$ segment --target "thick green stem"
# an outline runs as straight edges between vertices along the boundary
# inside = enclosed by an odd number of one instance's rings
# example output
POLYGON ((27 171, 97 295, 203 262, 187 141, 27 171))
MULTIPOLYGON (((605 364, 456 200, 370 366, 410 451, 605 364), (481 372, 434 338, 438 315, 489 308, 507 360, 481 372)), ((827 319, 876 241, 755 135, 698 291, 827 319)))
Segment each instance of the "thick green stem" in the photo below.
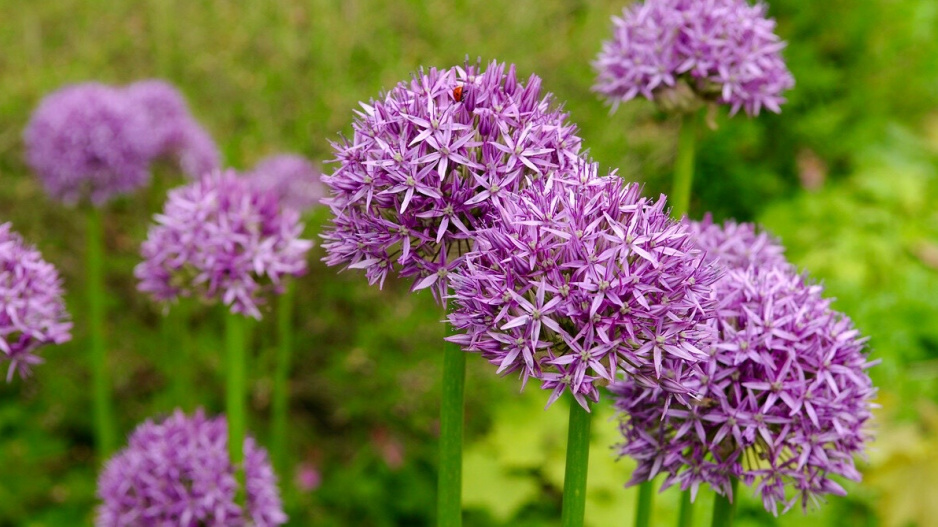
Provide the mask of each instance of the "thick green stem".
POLYGON ((731 478, 731 496, 732 500, 727 496, 716 495, 714 505, 711 527, 733 527, 736 507, 738 499, 737 491, 738 487, 738 478, 731 478))
POLYGON ((278 298, 277 320, 278 326, 278 343, 273 385, 271 444, 272 459, 276 470, 281 479, 286 478, 288 469, 286 465, 287 437, 289 381, 293 343, 293 314, 295 299, 295 284, 291 282, 286 287, 285 291, 278 298))
POLYGON ((464 394, 466 359, 466 353, 457 345, 445 341, 444 348, 440 427, 438 494, 438 527, 460 527, 462 523, 461 496, 462 470, 462 450, 464 419, 464 394))
POLYGON ((645 481, 638 486, 638 499, 634 527, 649 527, 652 512, 654 493, 654 481, 645 481))
POLYGON ((673 217, 679 219, 688 213, 694 172, 695 142, 696 134, 697 112, 683 114, 680 127, 677 156, 675 167, 672 193, 669 198, 671 204, 673 217))
POLYGON ((679 512, 678 527, 692 527, 693 523, 693 506, 694 504, 691 500, 691 492, 689 490, 681 492, 681 502, 679 512))
POLYGON ((584 521, 586 500, 586 488, 588 468, 590 435, 591 414, 571 397, 568 431, 568 436, 562 508, 562 527, 582 527, 584 521))
POLYGON ((103 462, 113 450, 115 442, 114 414, 110 394, 110 386, 107 368, 104 322, 105 318, 105 288, 103 228, 102 213, 98 208, 93 208, 88 212, 87 233, 87 282, 89 329, 92 377, 93 413, 96 451, 99 462, 103 462))
POLYGON ((242 315, 228 312, 226 308, 225 318, 226 326, 225 331, 227 355, 226 360, 227 373, 226 378, 226 413, 228 425, 228 443, 230 460, 235 469, 236 478, 238 482, 238 504, 243 504, 245 480, 243 466, 243 445, 245 436, 246 420, 246 365, 247 353, 246 320, 242 315))

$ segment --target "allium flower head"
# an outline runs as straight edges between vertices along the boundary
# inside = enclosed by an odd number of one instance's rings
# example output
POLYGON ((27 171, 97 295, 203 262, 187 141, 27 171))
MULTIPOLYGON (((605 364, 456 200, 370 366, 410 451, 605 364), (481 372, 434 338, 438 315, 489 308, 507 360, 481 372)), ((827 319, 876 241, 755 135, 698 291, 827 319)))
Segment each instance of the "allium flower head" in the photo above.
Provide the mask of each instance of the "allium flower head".
POLYGON ((244 440, 244 469, 246 481, 246 512, 235 502, 238 485, 227 449, 227 424, 224 417, 207 418, 200 409, 190 418, 178 410, 159 424, 149 420, 138 426, 130 437, 128 446, 107 462, 98 480, 98 497, 103 501, 97 510, 96 527, 155 527, 159 526, 200 527, 276 526, 284 524, 287 518, 283 511, 275 477, 265 450, 249 437, 244 440))
POLYGON ((414 289, 432 287, 438 301, 446 290, 446 280, 436 280, 458 266, 460 255, 469 249, 473 233, 485 224, 495 206, 526 184, 538 184, 550 172, 566 169, 576 162, 581 142, 566 114, 552 104, 551 95, 541 95, 540 79, 533 74, 524 85, 517 81, 515 67, 492 62, 484 72, 478 64, 417 73, 409 83, 403 82, 376 101, 364 105, 353 125, 353 138, 334 144, 339 166, 332 175, 322 178, 333 194, 323 202, 331 207, 334 216, 332 228, 325 234, 326 263, 364 269, 370 282, 382 284, 390 271, 396 268, 402 277, 415 277, 414 289))
POLYGON ((706 260, 719 266, 734 269, 745 269, 750 266, 761 267, 792 267, 784 256, 784 248, 779 241, 765 231, 761 231, 752 223, 738 223, 732 220, 725 221, 723 225, 713 223, 712 216, 708 213, 702 221, 683 219, 689 230, 693 241, 701 250, 706 251, 706 260))
POLYGON ((307 159, 298 155, 282 154, 268 157, 260 161, 247 175, 253 185, 264 191, 272 191, 277 195, 283 206, 288 207, 302 213, 319 204, 324 195, 324 187, 320 180, 321 174, 307 159))
POLYGON ((231 171, 210 173, 198 181, 170 191, 163 213, 158 214, 141 249, 144 261, 135 268, 135 276, 140 280, 139 289, 152 294, 157 300, 166 301, 197 292, 207 299, 219 299, 235 312, 260 318, 261 293, 270 286, 280 289, 282 276, 303 274, 306 268, 305 255, 312 245, 311 241, 300 239, 303 228, 296 211, 289 209, 282 210, 274 193, 260 191, 231 171))
POLYGON ((453 305, 450 323, 462 333, 449 338, 467 350, 477 352, 498 367, 498 373, 519 372, 524 381, 531 377, 541 380, 543 389, 552 390, 548 405, 568 390, 584 406, 599 399, 598 387, 612 381, 620 371, 646 388, 660 386, 668 392, 685 393, 684 381, 693 363, 707 358, 699 345, 710 337, 706 324, 709 289, 716 276, 702 261, 704 253, 692 247, 685 225, 670 220, 664 208, 664 196, 656 202, 642 197, 636 184, 623 185, 618 177, 595 178, 596 166, 583 162, 573 172, 548 179, 544 189, 527 189, 517 197, 502 199, 494 226, 478 232, 476 248, 466 255, 464 269, 452 275, 453 305))
POLYGON ((46 262, 35 248, 26 244, 18 234, 12 231, 10 223, 0 224, 0 358, 9 361, 7 381, 11 380, 14 370, 24 377, 29 373, 29 367, 42 361, 35 353, 38 348, 46 344, 58 344, 70 340, 71 327, 63 300, 62 282, 54 266, 46 262))
POLYGON ((150 143, 150 158, 168 156, 177 158, 181 169, 188 177, 197 178, 220 167, 220 154, 214 141, 205 129, 193 118, 183 97, 178 90, 168 83, 160 80, 146 80, 131 84, 125 89, 126 96, 146 115, 148 131, 147 138, 150 143))
POLYGON ((149 183, 150 174, 148 168, 152 147, 143 138, 147 137, 147 119, 121 90, 96 83, 88 83, 66 87, 45 97, 32 116, 24 132, 28 163, 40 178, 47 192, 54 198, 70 204, 89 199, 97 206, 120 194, 131 192, 149 183))
POLYGON ((751 5, 745 0, 647 0, 625 7, 622 17, 613 17, 613 38, 605 43, 594 65, 599 76, 593 89, 616 106, 639 95, 685 109, 689 105, 686 96, 714 101, 730 106, 732 115, 742 108, 750 115, 757 115, 763 107, 778 113, 784 100, 782 93, 794 86, 794 80, 779 53, 785 45, 774 32, 775 20, 766 18, 767 6, 762 3, 751 5))
MULTIPOLYGON (((628 379, 613 386, 617 408, 624 413, 621 428, 625 438, 621 453, 632 457, 639 463, 630 483, 646 481, 661 473, 666 473, 665 487, 675 484, 696 494, 701 484, 708 483, 720 494, 731 494, 731 477, 755 487, 767 510, 776 514, 779 506, 788 511, 800 498, 804 507, 824 493, 844 494, 843 488, 831 478, 835 475, 856 480, 861 476, 854 466, 853 455, 861 452, 868 437, 863 428, 869 417, 874 390, 866 370, 871 366, 864 350, 866 338, 861 338, 848 317, 832 310, 819 285, 812 285, 790 265, 744 265, 743 258, 728 266, 712 291, 719 316, 711 322, 718 335, 715 344, 707 350, 711 357, 689 380, 689 385, 701 399, 667 404, 661 390, 650 390, 628 379)), ((751 237, 751 227, 730 226, 745 237, 751 237)), ((764 259, 765 254, 752 253, 753 262, 764 259)))

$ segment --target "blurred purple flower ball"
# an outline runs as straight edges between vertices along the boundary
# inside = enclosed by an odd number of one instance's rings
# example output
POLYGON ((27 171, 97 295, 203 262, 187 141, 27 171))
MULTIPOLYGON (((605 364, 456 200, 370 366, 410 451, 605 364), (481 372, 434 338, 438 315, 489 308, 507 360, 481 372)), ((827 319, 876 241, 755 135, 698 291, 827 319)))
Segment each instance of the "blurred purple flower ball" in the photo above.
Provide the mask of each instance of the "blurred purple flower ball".
POLYGON ((23 377, 27 376, 32 365, 40 363, 41 359, 34 353, 45 344, 60 344, 71 339, 71 326, 63 298, 62 282, 55 267, 43 260, 41 254, 13 231, 10 223, 0 224, 0 358, 10 362, 6 378, 9 383, 15 370, 23 377))
POLYGON ((541 381, 541 387, 552 391, 548 405, 568 390, 584 406, 599 399, 598 387, 611 383, 620 372, 647 390, 660 386, 671 393, 687 393, 685 382, 691 365, 708 357, 699 347, 708 342, 709 290, 717 275, 703 263, 703 252, 692 246, 686 226, 670 219, 664 209, 664 196, 656 202, 642 197, 636 184, 623 184, 617 176, 597 178, 595 165, 583 162, 575 170, 548 178, 544 189, 528 189, 516 197, 504 197, 496 208, 494 227, 477 232, 476 248, 466 255, 465 267, 452 275, 452 326, 462 332, 448 339, 480 354, 498 367, 498 373, 518 372, 524 381, 532 377, 541 381))
POLYGON ((164 156, 175 157, 184 173, 191 178, 197 178, 221 166, 220 153, 214 141, 205 129, 193 118, 183 97, 176 88, 164 81, 154 79, 136 82, 128 86, 125 90, 127 97, 144 112, 148 125, 147 139, 150 143, 151 158, 164 156))
POLYGON ((320 203, 325 193, 324 187, 320 180, 321 175, 311 162, 302 156, 290 154, 281 154, 262 159, 246 175, 253 185, 263 191, 270 191, 277 195, 283 206, 293 209, 302 214, 320 203))
POLYGON ((401 277, 414 277, 414 290, 431 287, 438 302, 445 293, 446 280, 435 279, 459 266, 460 256, 470 249, 474 232, 485 225, 495 206, 528 183, 538 182, 551 172, 569 168, 579 157, 581 139, 575 135, 575 126, 567 121, 567 114, 555 106, 550 95, 541 95, 540 79, 532 74, 525 85, 518 82, 515 67, 493 62, 483 72, 479 64, 416 73, 411 81, 399 84, 379 100, 364 104, 353 124, 353 137, 334 144, 339 165, 333 174, 322 179, 331 191, 331 197, 323 201, 333 211, 333 224, 325 234, 326 264, 364 269, 370 283, 383 284, 389 272, 396 269, 401 277))
POLYGON ((88 83, 65 87, 45 97, 32 116, 24 133, 28 163, 40 178, 47 192, 55 199, 71 204, 88 199, 97 206, 120 194, 132 192, 148 184, 150 179, 149 164, 151 147, 143 140, 147 135, 147 118, 119 89, 95 83, 88 83))
POLYGON ((89 199, 97 207, 121 194, 130 193, 150 183, 150 163, 159 156, 176 156, 184 172, 195 178, 219 166, 218 149, 209 135, 190 115, 182 96, 166 82, 152 80, 139 82, 123 88, 94 83, 77 84, 65 87, 45 97, 34 112, 24 132, 27 162, 40 178, 47 192, 55 199, 71 204, 89 199))
POLYGON ((750 115, 758 115, 762 107, 778 113, 783 102, 782 93, 794 86, 794 80, 780 54, 785 45, 774 32, 775 21, 766 17, 768 7, 762 3, 751 5, 745 0, 646 0, 624 8, 622 17, 613 17, 613 38, 605 43, 593 65, 598 74, 594 90, 610 101, 614 107, 639 95, 684 105, 688 101, 680 101, 685 93, 730 106, 732 115, 742 108, 750 115))
POLYGON ((227 424, 224 417, 206 418, 202 409, 190 417, 177 410, 160 424, 149 420, 137 427, 130 437, 128 446, 107 462, 98 480, 98 496, 102 502, 97 511, 96 527, 151 527, 164 526, 197 527, 275 526, 283 524, 288 520, 283 510, 276 480, 265 450, 249 437, 244 440, 244 469, 246 481, 246 512, 235 502, 238 484, 229 457, 227 445, 227 424))
POLYGON ((711 357, 690 380, 690 386, 700 399, 666 404, 664 391, 649 389, 627 379, 612 386, 617 408, 623 413, 621 454, 633 457, 639 463, 630 483, 646 482, 661 472, 667 475, 663 487, 678 485, 696 495, 701 484, 708 484, 721 494, 730 495, 732 477, 754 487, 767 510, 776 514, 780 505, 785 512, 800 499, 804 508, 824 493, 845 494, 844 489, 832 479, 833 475, 860 480, 852 457, 862 451, 869 436, 864 426, 871 417, 872 400, 876 392, 866 371, 873 365, 867 358, 865 343, 847 316, 832 310, 819 285, 812 285, 783 259, 770 241, 745 255, 738 251, 755 238, 753 226, 727 223, 722 237, 711 223, 700 228, 702 245, 724 250, 726 270, 713 289, 718 315, 712 322, 718 340, 707 350, 711 357))
POLYGON ((135 268, 135 275, 140 281, 137 289, 152 294, 158 301, 168 301, 197 292, 204 298, 220 300, 234 311, 260 319, 258 304, 262 303, 261 294, 272 287, 279 292, 283 276, 299 276, 306 271, 306 254, 313 242, 299 238, 304 228, 296 211, 289 209, 281 210, 275 194, 254 189, 246 179, 239 177, 232 171, 210 173, 197 181, 171 191, 162 213, 155 216, 156 224, 151 227, 141 250, 144 260, 135 268))

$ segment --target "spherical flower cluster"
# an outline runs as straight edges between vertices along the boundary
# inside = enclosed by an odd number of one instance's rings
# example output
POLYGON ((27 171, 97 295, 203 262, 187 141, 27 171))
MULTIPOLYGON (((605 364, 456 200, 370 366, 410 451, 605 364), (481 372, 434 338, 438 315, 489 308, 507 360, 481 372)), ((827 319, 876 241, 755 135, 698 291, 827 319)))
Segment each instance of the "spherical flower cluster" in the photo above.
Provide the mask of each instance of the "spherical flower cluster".
POLYGON ((43 260, 40 253, 33 247, 26 244, 18 234, 12 231, 10 223, 0 224, 0 358, 10 361, 7 377, 8 383, 16 370, 24 378, 29 372, 30 366, 42 362, 35 353, 39 347, 51 343, 58 344, 70 340, 71 327, 63 300, 62 282, 54 266, 43 260))
POLYGON ((24 132, 28 163, 41 179, 48 193, 54 198, 70 204, 88 198, 98 206, 119 194, 131 192, 149 183, 149 143, 140 140, 147 136, 147 118, 119 89, 95 83, 88 83, 66 87, 45 97, 37 108, 24 132))
POLYGON ((128 446, 108 461, 99 477, 98 496, 102 502, 97 512, 96 527, 145 527, 169 526, 194 527, 275 526, 284 524, 287 519, 282 507, 276 480, 265 450, 249 437, 244 440, 244 468, 246 483, 246 514, 235 501, 238 485, 227 449, 227 424, 224 417, 207 418, 200 409, 190 418, 178 410, 160 424, 148 420, 139 426, 130 437, 128 446))
POLYGON ((691 247, 686 226, 668 219, 663 197, 656 202, 641 197, 637 184, 623 185, 618 177, 595 178, 596 167, 584 162, 570 174, 548 178, 545 188, 524 190, 519 197, 502 199, 494 227, 478 232, 476 249, 466 255, 465 267, 451 276, 453 309, 449 322, 461 333, 449 338, 469 351, 477 352, 498 367, 498 373, 518 372, 525 382, 530 377, 541 380, 543 389, 552 390, 548 405, 567 390, 585 407, 599 398, 598 387, 612 382, 620 371, 644 388, 662 387, 666 392, 687 393, 684 383, 691 365, 708 357, 699 347, 708 341, 709 289, 717 275, 702 262, 703 252, 691 247))
POLYGON ((298 155, 282 154, 268 157, 258 162, 255 166, 247 175, 252 184, 261 190, 274 192, 280 200, 282 205, 302 213, 316 206, 324 196, 324 188, 320 180, 321 174, 308 160, 298 155))
POLYGON ((96 205, 100 205, 118 195, 131 192, 148 184, 150 179, 150 165, 154 158, 164 155, 178 155, 183 169, 194 176, 218 166, 218 152, 211 138, 189 115, 183 100, 172 87, 159 81, 146 81, 122 89, 92 82, 68 86, 45 97, 34 113, 24 132, 28 163, 41 179, 48 193, 54 198, 70 204, 89 199, 96 205))
POLYGON ((779 241, 765 231, 759 231, 752 223, 740 223, 730 220, 725 221, 723 225, 713 223, 711 214, 707 214, 702 221, 683 220, 691 234, 691 238, 698 247, 705 252, 707 261, 720 266, 735 269, 745 269, 751 266, 762 268, 769 267, 782 267, 791 268, 791 265, 784 256, 784 248, 779 241))
POLYGON ((192 116, 183 97, 172 85, 160 80, 147 80, 137 82, 128 86, 125 91, 127 96, 136 106, 142 110, 147 120, 148 139, 151 143, 151 157, 176 157, 183 172, 191 178, 198 178, 206 173, 219 168, 221 163, 219 150, 211 136, 192 116))
MULTIPOLYGON (((624 413, 621 427, 625 440, 620 451, 639 463, 630 483, 646 482, 659 473, 666 473, 665 487, 676 484, 695 495, 703 482, 730 498, 732 477, 755 487, 767 510, 777 514, 779 506, 788 511, 800 498, 804 507, 823 493, 844 494, 843 488, 830 477, 834 475, 859 480, 852 455, 861 452, 868 435, 863 428, 868 419, 875 390, 866 371, 871 365, 864 351, 865 344, 848 317, 832 310, 819 285, 811 285, 788 265, 729 265, 713 290, 718 316, 712 323, 718 335, 714 345, 707 350, 711 357, 687 383, 700 399, 666 404, 664 391, 651 390, 627 379, 612 386, 617 408, 624 413)), ((749 236, 752 227, 741 230, 749 236)))
POLYGON ((469 249, 474 231, 484 226, 494 206, 529 182, 537 182, 552 171, 565 170, 577 161, 581 142, 565 113, 553 106, 550 94, 541 96, 540 79, 532 74, 525 86, 518 82, 514 67, 492 62, 484 72, 478 64, 417 73, 410 83, 402 82, 380 99, 364 105, 353 125, 353 139, 334 144, 339 168, 323 179, 333 195, 324 201, 334 213, 333 226, 325 234, 326 264, 365 269, 369 282, 382 284, 395 265, 401 277, 415 277, 415 289, 432 287, 438 301, 446 291, 446 281, 434 281, 439 272, 457 268, 460 255, 469 249))
POLYGON ((158 214, 141 249, 144 261, 135 268, 135 276, 140 280, 139 289, 152 294, 157 300, 165 301, 192 294, 193 289, 207 299, 218 298, 235 312, 260 318, 261 292, 271 286, 280 289, 283 275, 301 275, 306 269, 305 255, 312 245, 311 241, 300 239, 303 226, 296 211, 288 209, 282 211, 275 194, 254 189, 248 182, 231 171, 211 173, 188 185, 171 191, 162 214, 158 214))
POLYGON ((757 115, 763 107, 778 113, 784 100, 782 93, 794 86, 794 80, 780 55, 785 45, 774 32, 775 21, 766 17, 766 4, 749 5, 746 0, 647 0, 625 8, 622 17, 613 17, 613 38, 605 43, 593 66, 599 75, 593 89, 616 106, 639 95, 684 109, 690 109, 697 98, 729 105, 733 115, 742 107, 749 115, 757 115))

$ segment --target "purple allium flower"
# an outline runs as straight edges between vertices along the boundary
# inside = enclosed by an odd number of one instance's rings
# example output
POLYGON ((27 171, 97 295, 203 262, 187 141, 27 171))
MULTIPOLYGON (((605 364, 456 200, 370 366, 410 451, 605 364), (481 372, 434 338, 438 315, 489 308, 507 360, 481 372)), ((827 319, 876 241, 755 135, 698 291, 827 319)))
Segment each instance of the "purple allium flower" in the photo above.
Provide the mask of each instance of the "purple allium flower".
POLYGON ((127 97, 146 115, 148 131, 146 138, 149 144, 151 158, 162 156, 172 156, 176 157, 183 172, 191 178, 197 178, 220 167, 220 153, 214 141, 208 133, 192 116, 182 95, 171 84, 158 80, 147 80, 130 84, 125 91, 127 97))
POLYGON ((140 138, 147 137, 147 119, 121 90, 95 83, 67 86, 45 97, 35 111, 24 132, 28 163, 41 179, 46 190, 53 198, 72 204, 89 198, 95 205, 100 205, 119 194, 131 192, 149 183, 150 174, 148 169, 151 147, 140 138))
POLYGON ((247 175, 253 185, 262 190, 274 192, 281 201, 282 205, 302 213, 319 204, 324 195, 324 187, 320 180, 321 174, 307 159, 298 155, 282 154, 265 158, 259 162, 255 166, 247 175))
POLYGON ((140 281, 139 290, 150 293, 159 301, 169 301, 181 296, 190 296, 194 289, 204 297, 219 299, 235 312, 260 318, 261 291, 271 286, 279 290, 283 275, 301 275, 306 269, 305 254, 312 246, 312 241, 300 239, 303 228, 297 212, 289 209, 282 210, 274 193, 258 191, 232 171, 211 173, 188 185, 170 191, 163 213, 155 216, 156 224, 152 226, 141 249, 144 261, 135 268, 135 275, 140 281))
POLYGON ((396 268, 402 277, 414 277, 414 290, 432 287, 438 302, 445 293, 446 281, 436 279, 458 266, 460 255, 469 250, 474 232, 485 224, 495 206, 529 182, 539 182, 552 171, 565 170, 577 162, 581 141, 564 112, 553 106, 550 94, 542 96, 539 77, 532 75, 524 86, 517 80, 515 67, 492 62, 484 72, 479 64, 417 73, 409 83, 403 81, 377 101, 364 105, 353 125, 353 139, 334 144, 339 166, 332 175, 322 178, 333 194, 322 203, 329 205, 334 215, 332 227, 325 235, 326 264, 365 269, 369 282, 382 284, 390 271, 396 268))
POLYGON ((714 224, 709 212, 702 221, 684 220, 696 245, 707 254, 706 260, 719 266, 737 269, 745 269, 751 266, 760 267, 792 267, 784 256, 784 248, 779 241, 769 234, 759 230, 752 223, 737 223, 729 219, 722 225, 714 224))
POLYGON ((794 86, 794 80, 779 53, 785 45, 774 32, 776 21, 766 18, 767 6, 762 3, 751 5, 745 0, 647 0, 625 7, 622 17, 613 17, 613 38, 603 44, 603 48, 593 65, 599 75, 593 89, 609 100, 614 107, 639 95, 686 108, 685 95, 730 105, 732 115, 742 108, 750 115, 757 115, 763 107, 777 113, 785 100, 781 94, 794 86))
POLYGON ((227 449, 227 423, 224 417, 206 418, 201 409, 190 418, 178 410, 159 424, 149 420, 138 426, 130 437, 128 446, 107 462, 98 480, 98 497, 103 501, 97 512, 96 527, 150 527, 165 526, 196 527, 275 526, 284 524, 287 519, 282 507, 275 476, 265 451, 250 436, 244 440, 244 469, 246 481, 247 513, 235 502, 238 485, 227 449))
POLYGON ((611 387, 623 416, 621 428, 626 440, 619 451, 639 462, 630 484, 647 481, 659 473, 667 474, 663 487, 676 484, 695 495, 703 482, 711 485, 719 494, 731 494, 731 478, 738 478, 760 494, 766 509, 776 514, 780 505, 787 512, 800 498, 804 507, 824 493, 844 494, 843 488, 830 477, 835 475, 859 481, 860 475, 854 466, 853 455, 861 452, 868 437, 863 425, 868 421, 875 391, 866 370, 872 366, 864 352, 865 342, 847 316, 832 310, 819 285, 812 285, 789 264, 773 265, 771 261, 780 258, 778 253, 763 250, 750 253, 749 263, 738 251, 743 245, 727 241, 733 233, 752 240, 752 226, 729 224, 721 242, 712 225, 702 229, 706 234, 697 239, 726 249, 728 266, 712 291, 719 317, 711 321, 718 338, 708 350, 711 359, 691 375, 688 385, 699 394, 700 400, 668 403, 665 392, 650 389, 628 379, 611 387))
POLYGON ((466 255, 465 267, 451 276, 453 311, 449 322, 462 333, 448 339, 498 365, 498 373, 519 372, 525 383, 530 376, 542 381, 541 387, 552 391, 548 405, 568 389, 583 406, 599 399, 598 387, 611 382, 620 371, 646 389, 659 386, 678 394, 687 392, 684 382, 691 365, 708 357, 698 346, 708 341, 709 290, 717 275, 703 263, 703 252, 692 247, 686 225, 670 220, 664 208, 664 195, 657 202, 641 197, 637 184, 623 184, 618 176, 596 178, 596 165, 583 162, 569 173, 548 178, 545 188, 524 190, 518 197, 501 199, 494 227, 478 232, 475 249, 466 255))
POLYGON ((13 232, 10 223, 0 224, 0 358, 10 361, 6 382, 11 380, 14 371, 18 371, 23 378, 27 376, 31 366, 42 361, 35 353, 38 348, 46 344, 59 344, 70 340, 72 325, 69 321, 63 298, 62 282, 55 267, 42 259, 41 255, 34 247, 27 245, 17 233, 13 232))

